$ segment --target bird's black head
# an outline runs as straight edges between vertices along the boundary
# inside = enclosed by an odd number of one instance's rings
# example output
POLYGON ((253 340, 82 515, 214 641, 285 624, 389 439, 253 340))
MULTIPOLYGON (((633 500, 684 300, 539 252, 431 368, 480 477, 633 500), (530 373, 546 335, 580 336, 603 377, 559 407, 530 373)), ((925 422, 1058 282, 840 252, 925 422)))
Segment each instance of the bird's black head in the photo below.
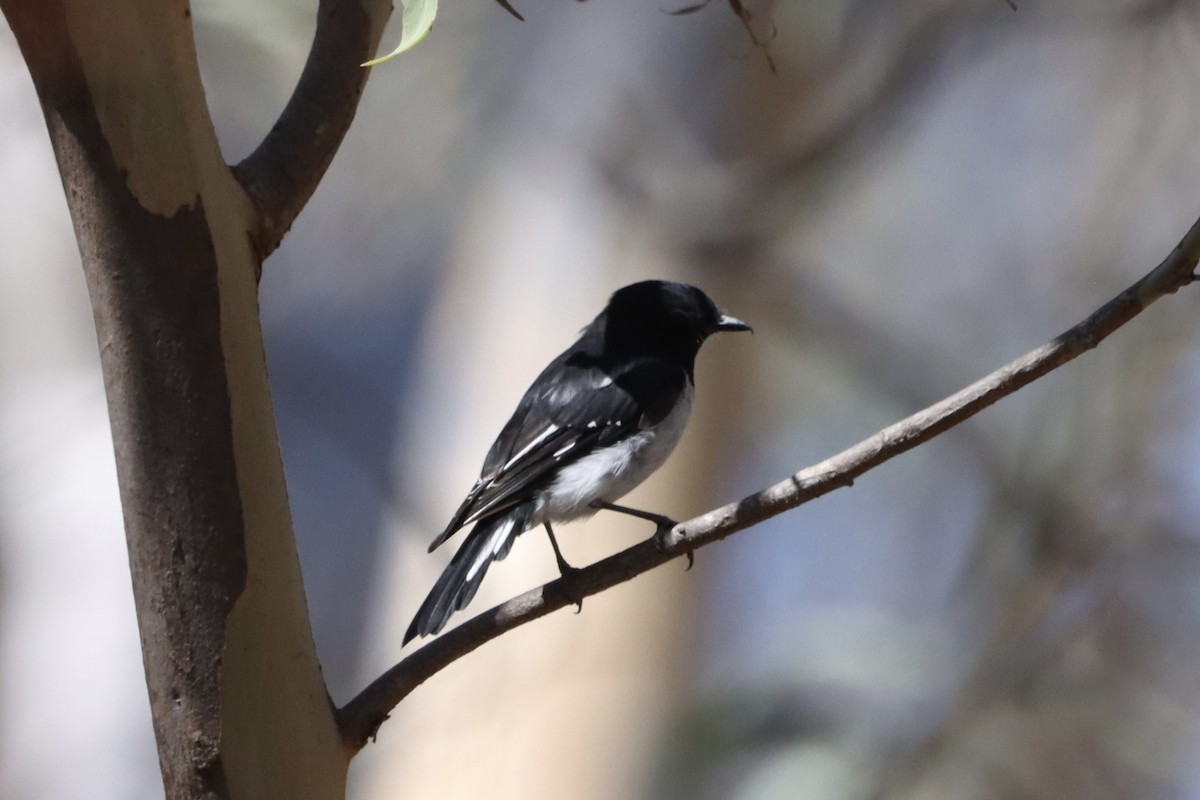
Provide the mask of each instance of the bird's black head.
POLYGON ((603 314, 606 346, 613 351, 660 354, 680 359, 690 370, 700 346, 707 337, 717 332, 750 330, 750 326, 740 320, 722 313, 710 297, 697 287, 669 281, 649 280, 625 286, 613 294, 603 314))

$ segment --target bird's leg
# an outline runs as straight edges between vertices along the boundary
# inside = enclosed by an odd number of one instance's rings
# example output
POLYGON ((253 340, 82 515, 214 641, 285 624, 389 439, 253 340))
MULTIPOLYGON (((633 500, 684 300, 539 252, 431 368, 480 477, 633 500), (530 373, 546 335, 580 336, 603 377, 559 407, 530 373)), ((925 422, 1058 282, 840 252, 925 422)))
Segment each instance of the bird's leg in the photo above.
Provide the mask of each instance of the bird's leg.
POLYGON ((597 500, 591 503, 592 508, 614 511, 656 523, 658 533, 671 530, 679 523, 667 516, 622 506, 601 500, 597 500))
MULTIPOLYGON (((562 554, 551 526, 547 520, 544 525, 554 552, 557 564, 560 571, 560 575, 565 578, 578 571, 578 569, 571 566, 565 559, 562 554)), ((582 599, 576 599, 577 611, 576 613, 580 613, 582 609, 582 599)))
MULTIPOLYGON (((590 503, 593 508, 613 511, 629 515, 655 523, 656 527, 655 537, 658 543, 662 544, 667 534, 679 523, 664 515, 654 513, 619 505, 601 500, 597 500, 590 503)), ((694 554, 689 550, 686 554, 689 571, 694 564, 694 554)))
POLYGON ((545 522, 544 526, 549 538, 561 576, 565 577, 578 570, 566 562, 562 554, 551 526, 549 522, 545 522))

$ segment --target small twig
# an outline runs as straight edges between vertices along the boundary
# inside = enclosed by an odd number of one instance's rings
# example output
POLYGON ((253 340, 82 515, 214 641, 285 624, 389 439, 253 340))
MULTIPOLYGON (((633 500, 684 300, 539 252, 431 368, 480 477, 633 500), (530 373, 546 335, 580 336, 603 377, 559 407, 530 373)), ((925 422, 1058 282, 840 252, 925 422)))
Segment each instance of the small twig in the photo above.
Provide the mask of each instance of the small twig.
POLYGON ((518 20, 523 22, 526 19, 506 0, 496 0, 497 3, 505 10, 518 20))
POLYGON ((252 234, 256 251, 262 260, 275 250, 324 175, 354 117, 366 80, 372 72, 358 67, 373 55, 392 7, 390 0, 320 0, 314 41, 297 86, 281 116, 256 149, 232 170, 259 211, 259 226, 252 234))
POLYGON ((1194 273, 1200 254, 1200 223, 1198 219, 1169 256, 1155 269, 1070 330, 945 399, 881 431, 854 446, 771 487, 676 526, 663 540, 651 539, 510 600, 475 617, 424 646, 387 671, 337 712, 345 747, 352 753, 362 748, 387 718, 389 712, 417 686, 457 659, 507 631, 628 580, 673 559, 805 503, 841 487, 851 485, 857 477, 945 431, 1092 348, 1155 301, 1198 279, 1194 273))
MULTIPOLYGON (((751 41, 753 48, 762 50, 768 67, 772 73, 776 73, 777 69, 773 58, 770 53, 769 46, 770 41, 774 39, 777 31, 773 23, 771 23, 771 32, 765 39, 757 34, 753 26, 753 13, 745 7, 743 0, 725 0, 735 16, 741 23, 751 41)), ((699 0, 699 2, 664 12, 673 16, 681 16, 696 13, 709 5, 712 0, 699 0)))

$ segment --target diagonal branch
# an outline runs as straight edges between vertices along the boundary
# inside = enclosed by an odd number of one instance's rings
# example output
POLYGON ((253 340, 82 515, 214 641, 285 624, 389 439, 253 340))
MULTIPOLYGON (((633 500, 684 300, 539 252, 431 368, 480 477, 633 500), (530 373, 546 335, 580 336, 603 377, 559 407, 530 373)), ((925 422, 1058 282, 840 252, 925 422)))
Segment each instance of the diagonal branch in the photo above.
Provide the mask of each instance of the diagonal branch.
POLYGON ((657 566, 840 488, 851 485, 857 477, 945 431, 1094 347, 1156 300, 1198 279, 1194 272, 1200 257, 1200 223, 1198 219, 1169 256, 1156 268, 1070 330, 941 401, 881 431, 858 444, 771 487, 676 526, 661 540, 649 539, 572 574, 532 590, 480 614, 423 647, 388 670, 337 712, 345 746, 351 754, 362 748, 387 718, 389 712, 420 684, 452 662, 507 631, 628 580, 657 566))
POLYGON ((320 0, 314 41, 297 86, 279 119, 253 153, 232 170, 258 210, 258 227, 252 234, 257 254, 262 260, 275 250, 324 175, 354 117, 369 71, 358 66, 374 54, 392 8, 391 0, 320 0))

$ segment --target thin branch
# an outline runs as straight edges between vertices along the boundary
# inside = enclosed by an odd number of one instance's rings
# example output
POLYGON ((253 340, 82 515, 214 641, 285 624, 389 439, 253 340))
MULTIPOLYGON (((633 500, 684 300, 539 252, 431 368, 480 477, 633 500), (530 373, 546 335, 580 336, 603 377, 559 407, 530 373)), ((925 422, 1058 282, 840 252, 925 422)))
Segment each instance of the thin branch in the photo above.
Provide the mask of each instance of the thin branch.
POLYGON ((392 8, 391 0, 320 0, 314 41, 300 79, 280 118, 253 153, 235 167, 233 172, 259 211, 259 226, 252 234, 258 255, 264 260, 276 248, 324 175, 352 121, 370 71, 358 66, 373 56, 392 8))
POLYGON ((945 399, 881 431, 858 444, 771 487, 676 526, 661 540, 647 540, 572 574, 525 593, 479 615, 429 643, 388 670, 337 712, 345 747, 352 753, 360 750, 384 722, 392 709, 420 684, 452 662, 507 631, 628 580, 658 566, 840 488, 851 485, 857 477, 945 431, 1087 351, 1160 298, 1198 279, 1194 272, 1200 256, 1200 223, 1198 219, 1170 255, 1155 269, 1070 330, 945 399))

